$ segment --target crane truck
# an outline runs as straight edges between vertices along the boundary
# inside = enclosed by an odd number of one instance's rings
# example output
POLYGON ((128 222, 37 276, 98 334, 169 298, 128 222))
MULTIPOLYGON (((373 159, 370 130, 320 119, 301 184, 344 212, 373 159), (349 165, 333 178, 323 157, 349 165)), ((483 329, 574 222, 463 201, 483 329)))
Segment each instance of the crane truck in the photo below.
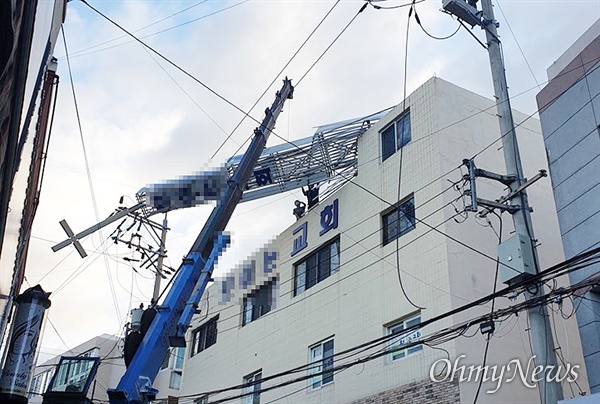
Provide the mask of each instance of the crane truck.
MULTIPOLYGON (((108 390, 109 402, 113 404, 145 404, 154 399, 158 392, 152 385, 160 369, 161 364, 170 347, 185 347, 185 335, 207 285, 211 279, 213 270, 218 258, 228 245, 229 237, 224 231, 243 193, 271 133, 286 100, 293 98, 293 87, 290 79, 284 78, 283 84, 270 108, 266 109, 265 116, 260 125, 254 131, 253 139, 232 176, 228 179, 225 191, 208 218, 203 228, 177 270, 169 290, 161 303, 156 302, 145 310, 141 322, 140 332, 136 331, 137 339, 130 335, 126 336, 126 370, 116 388, 108 390)), ((86 398, 74 395, 72 391, 44 394, 44 403, 50 404, 79 403, 89 402, 86 398)))

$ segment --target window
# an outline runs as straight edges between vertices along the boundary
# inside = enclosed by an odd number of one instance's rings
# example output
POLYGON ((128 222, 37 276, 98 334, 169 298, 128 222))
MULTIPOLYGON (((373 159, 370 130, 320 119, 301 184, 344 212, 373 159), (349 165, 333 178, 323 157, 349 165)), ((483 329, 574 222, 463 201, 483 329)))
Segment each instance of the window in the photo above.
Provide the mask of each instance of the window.
POLYGON ((172 371, 170 375, 169 388, 172 389, 179 390, 181 385, 182 373, 181 371, 172 371))
POLYGON ((192 347, 191 356, 193 356, 215 344, 217 339, 217 324, 218 316, 216 316, 192 332, 192 347))
POLYGON ((382 161, 384 161, 405 145, 410 142, 411 138, 410 117, 410 113, 407 109, 400 117, 395 120, 389 125, 381 131, 382 157, 382 161))
POLYGON ((184 347, 175 347, 177 348, 172 348, 171 355, 172 364, 172 368, 177 370, 181 370, 183 369, 183 365, 185 349, 184 347))
POLYGON ((276 290, 276 280, 274 279, 261 286, 258 290, 257 290, 248 295, 244 300, 243 304, 242 321, 243 326, 255 320, 269 312, 275 308, 276 290))
POLYGON ((39 374, 34 377, 31 384, 30 390, 28 393, 28 398, 32 398, 36 395, 41 395, 45 392, 52 377, 53 373, 53 369, 50 369, 39 374))
POLYGON ((261 370, 255 373, 248 376, 244 377, 243 382, 245 384, 252 384, 243 388, 243 393, 248 395, 244 395, 242 401, 243 404, 260 404, 260 391, 261 385, 260 383, 262 375, 261 370))
POLYGON ((420 313, 386 327, 388 335, 398 335, 390 340, 388 348, 390 351, 390 360, 393 361, 403 358, 411 354, 421 351, 423 348, 422 344, 406 348, 401 348, 404 346, 412 342, 421 338, 422 334, 421 328, 411 329, 421 323, 420 313))
POLYGON ((383 242, 383 246, 394 240, 407 233, 415 228, 415 215, 414 196, 413 195, 398 204, 398 206, 382 214, 383 242))
POLYGON ((84 389, 98 358, 99 348, 94 348, 75 357, 61 357, 61 361, 57 370, 57 374, 53 382, 52 391, 78 391, 80 392, 84 389))
POLYGON ((309 381, 311 390, 318 389, 325 385, 333 382, 334 375, 333 374, 334 339, 330 339, 309 348, 310 350, 310 359, 311 365, 309 369, 309 374, 316 374, 309 381))
POLYGON ((160 370, 168 369, 183 370, 183 365, 185 348, 181 347, 176 347, 172 348, 169 348, 161 365, 160 370))
POLYGON ((198 398, 194 399, 193 403, 196 404, 208 404, 208 395, 205 395, 198 398))
POLYGON ((295 265, 294 296, 299 294, 315 285, 325 279, 338 270, 340 263, 340 243, 338 238, 320 248, 316 251, 307 256, 304 260, 295 265))

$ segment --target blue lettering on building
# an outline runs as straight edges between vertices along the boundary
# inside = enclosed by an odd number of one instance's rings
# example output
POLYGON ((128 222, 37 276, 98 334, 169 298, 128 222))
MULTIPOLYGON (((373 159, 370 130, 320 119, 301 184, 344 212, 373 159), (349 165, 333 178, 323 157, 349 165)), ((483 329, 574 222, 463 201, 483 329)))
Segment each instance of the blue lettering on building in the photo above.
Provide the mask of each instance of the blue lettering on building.
POLYGON ((236 293, 248 289, 256 284, 257 277, 273 273, 277 268, 277 264, 278 252, 261 249, 255 259, 251 259, 243 262, 241 266, 237 266, 234 270, 217 280, 217 292, 220 293, 219 303, 222 304, 229 302, 236 293))
POLYGON ((271 252, 265 251, 263 257, 263 270, 264 274, 271 273, 276 269, 277 251, 271 252))
POLYGON ((221 281, 220 289, 221 295, 220 303, 225 303, 229 302, 232 296, 232 292, 235 286, 235 277, 231 274, 227 274, 221 281))
POLYGON ((249 262, 245 262, 242 268, 241 272, 239 276, 239 284, 242 289, 245 289, 254 284, 256 275, 256 260, 252 260, 249 262))
POLYGON ((297 228, 293 231, 294 236, 299 233, 301 234, 293 240, 293 246, 291 256, 293 256, 307 247, 307 222, 305 222, 297 228))
POLYGON ((321 229, 318 235, 322 236, 330 230, 338 228, 338 199, 335 199, 332 204, 325 206, 320 213, 320 219, 321 229))

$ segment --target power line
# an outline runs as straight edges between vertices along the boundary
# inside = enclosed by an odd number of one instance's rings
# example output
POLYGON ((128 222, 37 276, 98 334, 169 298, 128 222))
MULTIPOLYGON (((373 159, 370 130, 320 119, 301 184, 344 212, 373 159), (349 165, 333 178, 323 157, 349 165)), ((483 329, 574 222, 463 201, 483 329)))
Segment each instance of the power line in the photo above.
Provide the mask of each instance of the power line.
MULTIPOLYGON (((437 181, 439 178, 435 180, 431 182, 430 183, 430 184, 434 182, 435 181, 437 181)), ((481 152, 482 151, 478 152, 481 153, 481 152)), ((481 113, 480 111, 479 113, 481 113)), ((429 185, 428 183, 427 185, 429 185)), ((461 119, 461 121, 462 121, 462 120, 461 119)), ((418 140, 418 139, 417 138, 417 140, 418 140)), ((495 143, 495 142, 494 141, 494 143, 495 143)), ((484 150, 485 150, 485 149, 484 148, 484 150)), ((381 199, 381 198, 380 197, 380 199, 381 199)), ((489 257, 488 256, 488 258, 489 258, 489 257)))
MULTIPOLYGON (((214 15, 233 8, 250 1, 251 0, 242 0, 242 1, 215 11, 193 19, 176 25, 150 34, 140 37, 145 39, 162 33, 167 32, 214 15)), ((78 51, 72 54, 72 58, 86 56, 125 45, 135 41, 126 42, 85 53, 85 50, 91 49, 104 44, 105 44, 121 38, 115 38, 115 39, 84 49, 78 51)), ((159 21, 153 23, 132 32, 137 32, 142 30, 157 23, 165 20, 186 10, 196 6, 192 6, 178 12, 159 21)), ((199 3, 198 5, 203 3, 199 3)))
MULTIPOLYGON (((558 289, 546 295, 539 296, 534 299, 517 304, 513 306, 480 316, 436 332, 428 337, 403 345, 403 349, 433 341, 436 344, 440 343, 442 337, 456 335, 445 342, 464 334, 466 330, 472 326, 493 318, 501 318, 507 315, 511 315, 531 308, 546 305, 558 296, 563 296, 571 294, 575 291, 598 283, 599 279, 591 279, 579 283, 567 288, 558 289)), ((404 331, 409 332, 415 329, 421 329, 428 325, 478 305, 483 301, 488 301, 529 284, 538 280, 543 276, 554 273, 554 278, 560 276, 556 270, 569 268, 570 263, 576 262, 586 256, 594 255, 589 252, 579 256, 574 260, 568 260, 546 270, 526 280, 519 282, 491 295, 485 297, 477 301, 447 312, 409 328, 404 331)), ((300 377, 249 393, 248 394, 264 392, 291 384, 303 381, 320 374, 345 369, 380 357, 392 352, 398 348, 387 348, 367 356, 342 365, 334 366, 334 368, 300 377)), ((392 334, 372 340, 333 355, 339 362, 339 356, 364 348, 371 349, 396 337, 392 334)), ((249 383, 192 395, 179 396, 182 399, 217 394, 229 391, 242 389, 251 386, 257 383, 249 383)), ((261 379, 263 382, 309 369, 315 365, 311 363, 287 370, 261 379)), ((211 403, 219 403, 242 397, 247 394, 211 401, 211 403)), ((600 253, 600 249, 596 249, 595 254, 600 253)))
MULTIPOLYGON (((308 69, 301 77, 296 84, 295 89, 321 59, 330 49, 341 36, 349 27, 353 23, 360 13, 362 13, 368 4, 369 3, 365 3, 354 16, 328 46, 308 69)), ((303 150, 298 146, 273 131, 271 131, 272 134, 280 139, 285 142, 293 146, 310 157, 314 157, 308 152, 303 150)), ((324 165, 329 169, 326 161, 319 161, 324 165)), ((245 114, 245 117, 252 117, 248 114, 245 114)), ((258 122, 258 121, 252 118, 254 121, 258 122)), ((242 123, 240 122, 236 128, 242 123)), ((246 142, 251 138, 249 137, 246 142)), ((333 6, 337 5, 337 3, 333 6)), ((333 10, 333 8, 329 11, 333 10)))
POLYGON ((203 87, 211 93, 247 117, 259 124, 262 123, 251 116, 235 104, 223 96, 203 82, 193 75, 150 46, 137 37, 110 18, 92 6, 85 0, 80 0, 91 9, 101 16, 124 32, 146 48, 152 52, 184 74, 203 87))
MULTIPOLYGON (((333 5, 308 36, 294 53, 287 63, 283 66, 263 92, 249 109, 248 114, 252 111, 275 82, 303 48, 310 39, 340 2, 340 0, 336 0, 336 1, 333 5)), ((244 116, 234 128, 231 132, 213 154, 211 157, 212 160, 216 155, 221 149, 233 134, 245 120, 246 116, 244 116)), ((234 155, 240 150, 242 146, 240 146, 234 155)))
MULTIPOLYGON (((384 262, 391 266, 394 265, 385 260, 397 252, 393 251, 385 256, 379 256, 373 252, 371 247, 362 246, 360 243, 372 236, 379 233, 380 229, 375 230, 375 231, 364 236, 358 241, 351 238, 347 233, 352 229, 367 221, 380 215, 377 213, 340 232, 355 243, 345 247, 339 252, 342 253, 349 250, 356 245, 363 247, 364 251, 358 254, 348 261, 342 262, 338 268, 340 270, 349 265, 354 261, 367 254, 374 254, 378 259, 361 269, 346 276, 314 292, 313 295, 331 287, 380 262, 384 262)), ((407 272, 404 273, 411 277, 416 281, 423 283, 428 287, 431 287, 456 298, 467 301, 461 297, 450 293, 444 289, 439 288, 416 277, 407 272)), ((449 187, 420 204, 414 209, 419 209, 442 195, 455 186, 451 184, 449 187)), ((400 250, 406 248, 411 244, 417 241, 431 232, 431 229, 416 237, 399 247, 400 250)), ((450 202, 429 213, 424 219, 431 217, 451 204, 450 202)), ((237 306, 229 305, 220 310, 216 310, 211 314, 217 314, 229 309, 233 309, 237 306)), ((434 227, 438 227, 453 219, 457 215, 453 215, 445 219, 434 227)), ((293 274, 289 279, 279 282, 279 287, 294 280, 293 274)), ((292 261, 291 257, 281 262, 278 265, 285 265, 292 261)), ((219 320, 224 321, 238 316, 239 312, 233 315, 219 320)), ((281 298, 293 293, 292 287, 290 291, 280 295, 281 298)), ((295 302, 302 301, 308 297, 305 296, 296 300, 295 302)), ((238 327, 221 330, 221 332, 229 331, 238 327)), ((276 312, 270 312, 265 315, 268 315, 276 312)), ((277 311, 283 310, 286 306, 277 311)))
MULTIPOLYGON (((209 0, 202 0, 197 3, 187 7, 179 11, 169 15, 151 23, 144 26, 132 32, 138 32, 164 21, 207 2, 209 0)), ((97 44, 83 49, 81 49, 75 52, 71 53, 71 59, 75 56, 88 50, 93 49, 98 47, 115 41, 127 37, 127 35, 122 35, 122 36, 111 39, 97 44)), ((111 48, 106 48, 99 51, 105 50, 111 48)), ((116 46, 124 45, 125 44, 120 44, 116 46)), ((89 52, 85 55, 90 54, 89 52)))
POLYGON ((167 70, 163 67, 145 47, 142 47, 143 49, 148 55, 182 92, 187 96, 198 109, 205 114, 207 118, 225 134, 228 134, 225 130, 209 113, 196 102, 192 96, 183 88, 167 70))
MULTIPOLYGON (((385 259, 390 257, 396 253, 393 251, 387 255, 382 257, 378 257, 378 259, 334 282, 328 284, 313 292, 310 297, 329 289, 330 288, 347 279, 356 275, 382 261, 387 262, 385 259)), ((273 315, 301 302, 308 298, 309 296, 304 296, 290 302, 289 304, 276 310, 265 314, 264 316, 273 315)), ((441 291, 444 293, 450 293, 422 280, 419 278, 405 271, 404 274, 410 276, 416 281, 427 284, 427 286, 441 291)), ((365 251, 345 263, 345 265, 349 265, 353 261, 363 256, 364 255, 373 252, 370 250, 365 250, 365 251)), ((457 215, 454 215, 444 220, 436 226, 431 226, 432 230, 453 219, 457 215)), ((431 230, 410 241, 411 243, 430 233, 431 230)), ((238 316, 239 312, 235 314, 222 320, 230 319, 238 316)), ((236 326, 221 331, 224 332, 238 328, 237 324, 236 326)), ((282 297, 287 295, 293 293, 293 289, 289 292, 281 295, 282 297)), ((394 264, 387 263, 391 266, 394 264)), ((406 247, 405 244, 402 248, 406 247)), ((459 297, 454 295, 450 295, 457 297, 459 297)))
POLYGON ((528 68, 528 69, 532 76, 538 88, 540 88, 541 87, 523 51, 516 37, 506 16, 504 13, 500 4, 500 1, 496 0, 496 4, 498 7, 501 13, 514 40, 528 68))
MULTIPOLYGON (((81 143, 89 187, 96 221, 99 222, 98 208, 95 195, 91 174, 87 152, 85 144, 80 115, 74 84, 71 67, 65 34, 63 25, 61 25, 61 30, 68 68, 70 82, 74 104, 81 143)), ((109 265, 106 256, 104 256, 105 267, 109 283, 109 287, 117 316, 118 318, 120 316, 120 312, 115 290, 109 265)), ((103 238, 102 234, 102 230, 99 229, 99 234, 101 239, 103 238)))
POLYGON ((455 35, 457 34, 461 27, 460 23, 454 32, 446 36, 442 37, 438 37, 431 34, 424 28, 417 13, 416 6, 414 6, 414 1, 413 3, 413 7, 415 14, 415 19, 419 26, 426 35, 435 40, 446 40, 451 38, 455 35))
MULTIPOLYGON (((575 111, 562 123, 550 133, 544 136, 547 139, 555 133, 565 125, 585 107, 594 101, 597 96, 582 104, 580 108, 575 111)), ((510 133, 510 131, 503 134, 497 139, 493 142, 488 145, 475 154, 472 158, 473 159, 484 152, 510 133)), ((540 108, 533 113, 527 116, 524 120, 519 123, 515 125, 515 129, 520 126, 540 112, 540 108)), ((556 95, 547 105, 549 105, 563 95, 568 89, 568 88, 556 95)), ((575 69, 571 69, 571 70, 564 72, 560 75, 555 76, 558 77, 567 74, 573 71, 575 69)), ((594 63, 600 59, 599 57, 588 63, 594 63)), ((535 89, 535 87, 531 89, 535 89)))
MULTIPOLYGON (((397 121, 391 122, 395 127, 395 142, 399 142, 395 148, 400 148, 398 155, 398 170, 397 193, 397 201, 401 201, 401 193, 402 175, 404 146, 405 127, 404 120, 409 119, 406 109, 405 104, 407 96, 407 78, 408 56, 409 34, 410 22, 411 14, 414 9, 414 0, 409 10, 406 29, 404 60, 403 98, 402 109, 403 120, 400 130, 397 121), (398 129, 401 132, 399 140, 398 138, 398 129)), ((401 205, 397 205, 396 223, 395 255, 396 261, 396 272, 400 288, 403 295, 410 305, 420 310, 426 307, 415 304, 408 295, 403 284, 400 267, 400 258, 399 245, 401 233, 400 229, 401 225, 401 215, 407 215, 401 209, 401 205)))
POLYGON ((364 10, 367 7, 368 3, 365 3, 354 16, 346 25, 341 31, 321 54, 298 81, 296 87, 299 85, 308 74, 321 59, 329 50, 341 36, 349 27, 355 20, 364 10))
MULTIPOLYGON (((482 363, 482 367, 484 367, 486 363, 490 343, 493 332, 492 330, 488 335, 487 333, 486 341, 482 363)), ((493 290, 492 294, 495 294, 497 290, 497 284, 499 272, 499 267, 500 263, 499 258, 496 263, 495 273, 494 278, 493 290)), ((497 217, 498 217, 499 221, 498 246, 502 243, 502 236, 503 222, 502 217, 494 212, 497 217)), ((483 381, 483 378, 480 378, 473 402, 473 404, 476 404, 477 400, 479 396, 483 381)), ((490 321, 493 321, 492 318, 494 312, 496 298, 492 299, 490 314, 490 321)))
POLYGON ((412 0, 411 2, 397 5, 393 6, 381 6, 373 3, 380 2, 386 1, 384 0, 367 0, 367 3, 375 9, 384 9, 382 10, 396 9, 404 7, 408 7, 418 3, 424 2, 426 0, 412 0))

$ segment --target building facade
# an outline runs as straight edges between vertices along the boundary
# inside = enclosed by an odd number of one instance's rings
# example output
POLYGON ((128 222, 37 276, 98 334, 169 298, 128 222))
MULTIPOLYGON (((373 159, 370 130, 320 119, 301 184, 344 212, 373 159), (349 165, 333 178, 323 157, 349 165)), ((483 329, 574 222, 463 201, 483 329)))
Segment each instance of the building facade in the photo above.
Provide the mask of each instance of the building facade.
MULTIPOLYGON (((497 245, 512 234, 512 221, 509 214, 481 219, 464 211, 468 202, 461 161, 474 156, 479 167, 500 173, 505 172, 494 102, 438 78, 431 78, 377 123, 370 126, 358 139, 358 171, 353 180, 314 206, 270 243, 209 288, 188 334, 180 402, 220 402, 225 399, 246 403, 290 402, 299 403, 443 403, 474 402, 480 380, 460 371, 471 365, 505 367, 514 359, 526 366, 532 357, 525 311, 496 320, 485 358, 486 336, 469 321, 491 311, 492 302, 450 315, 443 314, 494 292, 497 245), (444 329, 460 324, 465 326, 442 335, 444 329), (439 322, 420 325, 439 316, 439 322)), ((539 181, 529 192, 542 269, 563 261, 560 236, 550 183, 539 181)), ((547 166, 539 122, 514 112, 525 172, 531 176, 547 166)), ((538 391, 516 379, 482 382, 478 403, 539 403, 538 391)), ((547 336, 556 340, 566 364, 584 366, 573 317, 550 309, 555 327, 547 336)), ((480 180, 477 195, 493 201, 506 193, 501 185, 480 180)), ((583 378, 578 378, 579 386, 562 380, 566 398, 589 390, 583 378)), ((522 295, 497 298, 494 304, 497 310, 524 300, 522 295)), ((567 279, 557 279, 557 285, 564 285, 567 279)))
MULTIPOLYGON (((548 83, 537 96, 540 118, 549 165, 565 256, 570 258, 589 250, 600 246, 600 44, 600 19, 562 55, 548 70, 548 83)), ((587 368, 591 391, 600 394, 600 347, 598 343, 600 332, 600 295, 598 290, 591 290, 578 300, 577 318, 587 368)), ((600 274, 600 265, 595 265, 570 274, 572 283, 600 274)))
POLYGON ((58 82, 53 52, 66 11, 67 0, 33 1, 7 1, 0 3, 0 39, 3 43, 0 58, 0 339, 4 342, 8 324, 13 313, 14 300, 21 292, 24 276, 31 230, 40 196, 42 175, 46 150, 46 137, 49 130, 48 115, 58 82))

